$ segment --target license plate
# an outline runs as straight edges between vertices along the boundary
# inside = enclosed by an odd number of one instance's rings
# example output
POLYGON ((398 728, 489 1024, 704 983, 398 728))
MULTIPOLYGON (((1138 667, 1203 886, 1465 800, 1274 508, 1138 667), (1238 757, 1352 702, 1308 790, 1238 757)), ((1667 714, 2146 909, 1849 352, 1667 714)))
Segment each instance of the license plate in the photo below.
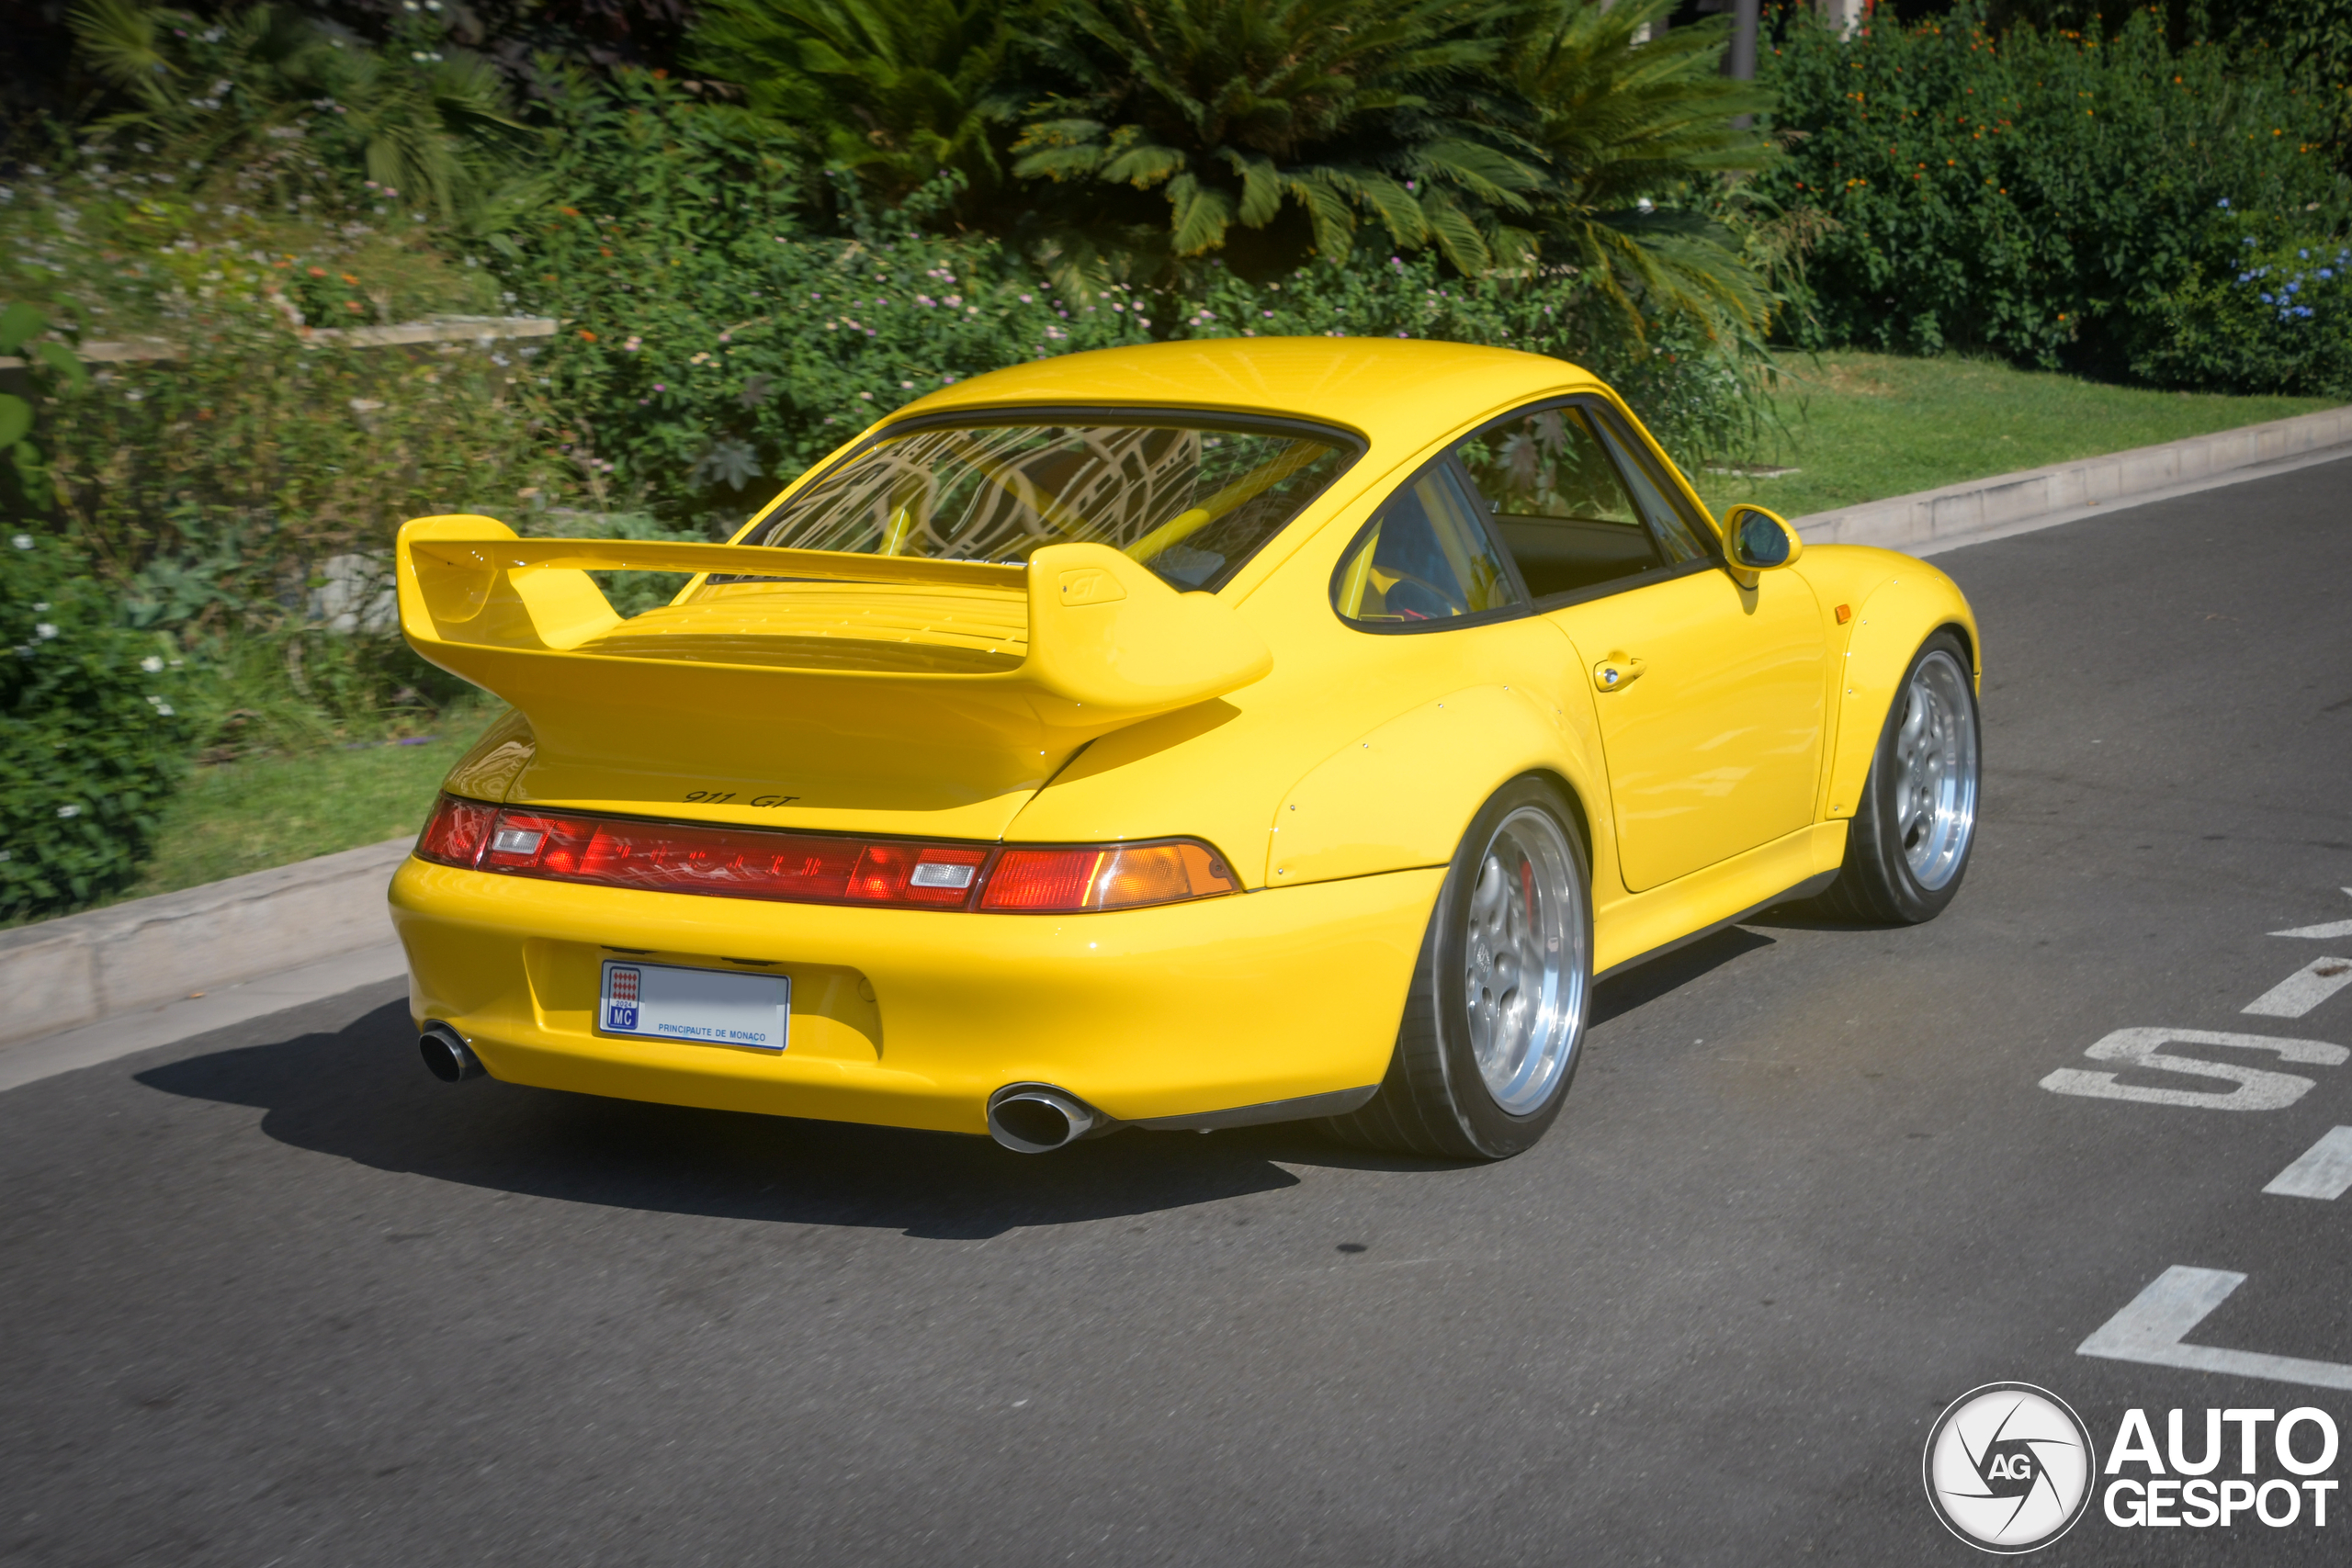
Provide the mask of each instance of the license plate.
POLYGON ((601 1033, 733 1046, 780 1052, 786 1046, 790 1003, 790 977, 605 960, 603 964, 597 1030, 601 1033))

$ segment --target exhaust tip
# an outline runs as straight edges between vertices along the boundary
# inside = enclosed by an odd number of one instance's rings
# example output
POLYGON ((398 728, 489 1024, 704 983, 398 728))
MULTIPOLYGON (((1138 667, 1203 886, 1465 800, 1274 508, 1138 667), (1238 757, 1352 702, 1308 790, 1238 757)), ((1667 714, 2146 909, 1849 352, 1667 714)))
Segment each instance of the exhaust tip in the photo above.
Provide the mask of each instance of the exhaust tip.
POLYGON ((437 1021, 429 1021, 419 1035, 419 1046, 424 1064, 436 1079, 452 1084, 486 1075, 486 1070, 478 1057, 452 1026, 437 1021))
POLYGON ((989 1098, 987 1119, 990 1135, 999 1145, 1016 1153, 1041 1154, 1056 1150, 1100 1128, 1108 1129, 1110 1120, 1069 1094, 1046 1085, 1022 1084, 1004 1087, 989 1098))

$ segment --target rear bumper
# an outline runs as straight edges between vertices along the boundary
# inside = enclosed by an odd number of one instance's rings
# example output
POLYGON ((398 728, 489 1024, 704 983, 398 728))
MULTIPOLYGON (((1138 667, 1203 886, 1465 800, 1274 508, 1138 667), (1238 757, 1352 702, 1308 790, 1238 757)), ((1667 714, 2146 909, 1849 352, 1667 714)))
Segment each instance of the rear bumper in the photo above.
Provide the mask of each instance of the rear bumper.
POLYGON ((1063 916, 994 915, 783 904, 581 886, 443 867, 410 858, 391 883, 392 916, 410 960, 412 1015, 456 1025, 493 1076, 511 1082, 665 1103, 982 1134, 988 1095, 1011 1082, 1053 1083, 1121 1121, 1163 1121, 1365 1088, 1383 1077, 1442 867, 1125 911, 1063 916), (794 980, 789 1047, 781 1054, 594 1033, 601 961, 616 948, 655 962, 728 969, 747 959, 794 980))

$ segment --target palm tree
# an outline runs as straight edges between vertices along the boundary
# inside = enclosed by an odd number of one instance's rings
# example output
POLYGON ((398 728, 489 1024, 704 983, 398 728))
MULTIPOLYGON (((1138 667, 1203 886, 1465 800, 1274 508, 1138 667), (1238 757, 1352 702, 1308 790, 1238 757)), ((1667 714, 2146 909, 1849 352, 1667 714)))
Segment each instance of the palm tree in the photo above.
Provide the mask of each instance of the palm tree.
POLYGON ((695 29, 691 51, 701 70, 744 85, 749 108, 785 130, 819 163, 853 172, 874 197, 892 205, 944 173, 961 177, 966 209, 980 210, 1003 176, 998 155, 1001 127, 1021 101, 1009 63, 1011 46, 1030 26, 1035 0, 715 0, 695 29))
POLYGON ((153 134, 164 143, 164 161, 213 170, 257 161, 270 132, 300 124, 330 153, 341 152, 369 178, 451 223, 480 218, 501 193, 533 134, 511 117, 503 86, 487 61, 443 44, 436 30, 415 24, 382 50, 266 4, 225 13, 210 25, 188 14, 123 0, 80 0, 69 17, 84 58, 133 106, 101 123, 153 134))
POLYGON ((1686 311, 1717 333, 1760 335, 1771 303, 1758 272, 1744 256, 1737 237, 1717 219, 1726 176, 1758 170, 1773 156, 1769 136, 1735 121, 1770 110, 1770 91, 1719 74, 1729 18, 1664 29, 1676 0, 1623 0, 1607 9, 1590 0, 1522 0, 1500 65, 1512 104, 1501 110, 1541 162, 1546 175, 1536 228, 1546 264, 1573 266, 1639 331, 1645 312, 1686 311))
POLYGON ((1154 247, 1172 258, 1196 257, 1228 245, 1237 228, 1273 239, 1267 263, 1294 265, 1307 247, 1335 260, 1351 250, 1360 219, 1369 216, 1402 248, 1432 243, 1459 269, 1475 274, 1525 254, 1525 235, 1512 224, 1530 210, 1542 173, 1464 112, 1476 77, 1498 62, 1512 0, 1066 0, 1041 47, 1043 69, 1063 90, 1024 110, 1013 174, 1064 187, 1058 223, 1082 250, 1103 224, 1155 233, 1154 247), (1293 236, 1272 232, 1287 218, 1293 236))

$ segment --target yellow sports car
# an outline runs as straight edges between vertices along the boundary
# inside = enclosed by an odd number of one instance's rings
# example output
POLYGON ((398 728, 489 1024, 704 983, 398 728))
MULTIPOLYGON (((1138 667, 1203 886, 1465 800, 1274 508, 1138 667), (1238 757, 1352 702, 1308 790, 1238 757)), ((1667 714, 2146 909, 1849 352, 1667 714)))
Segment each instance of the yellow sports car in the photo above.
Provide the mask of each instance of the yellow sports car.
POLYGON ((1876 548, 1804 546, 1770 512, 1735 506, 1720 525, 1608 387, 1555 358, 1438 343, 1314 339, 1183 343, 1074 355, 983 376, 902 408, 794 482, 726 546, 524 539, 485 516, 411 521, 397 546, 401 625, 416 651, 513 705, 460 762, 391 892, 424 1059, 435 1072, 673 1103, 978 1134, 1026 1153, 1125 1126, 1182 1131, 1318 1117, 1344 1136, 1446 1157, 1500 1158, 1531 1146, 1557 1115, 1576 1069, 1594 980, 1780 901, 1817 894, 1866 920, 1926 920, 1956 893, 1971 852, 1978 787, 1977 632, 1963 595, 1932 566, 1876 548), (594 573, 692 572, 669 605, 623 620, 594 573))

